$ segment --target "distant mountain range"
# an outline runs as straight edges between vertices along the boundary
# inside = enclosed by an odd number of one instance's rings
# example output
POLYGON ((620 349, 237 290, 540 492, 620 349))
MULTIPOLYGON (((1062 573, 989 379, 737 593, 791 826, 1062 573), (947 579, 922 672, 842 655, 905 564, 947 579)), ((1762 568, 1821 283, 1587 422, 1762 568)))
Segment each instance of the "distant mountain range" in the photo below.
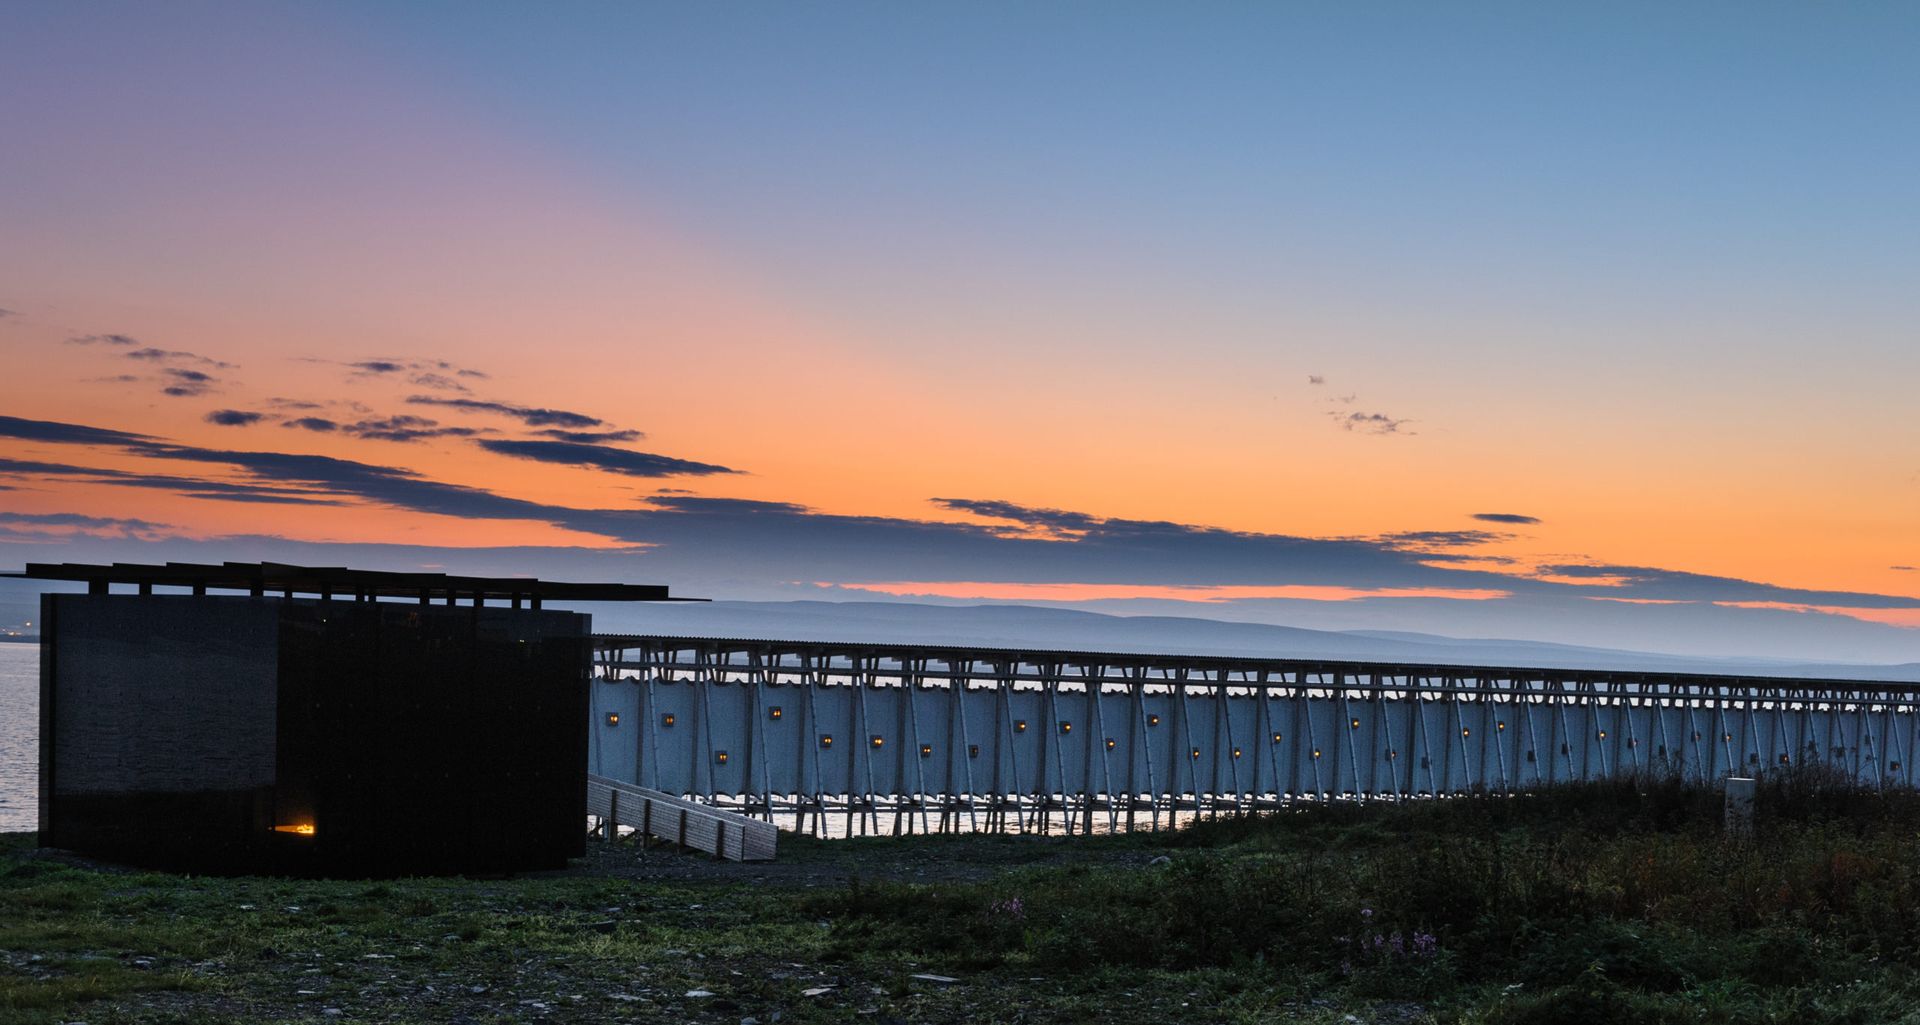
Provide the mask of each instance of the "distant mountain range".
POLYGON ((1082 611, 1018 605, 931 605, 904 603, 795 601, 593 606, 596 632, 656 633, 700 636, 1028 647, 1074 650, 1391 661, 1490 666, 1611 669, 1920 682, 1920 663, 1889 664, 1815 663, 1786 660, 1686 656, 1506 639, 1466 639, 1395 631, 1328 631, 1170 616, 1118 616, 1082 611))

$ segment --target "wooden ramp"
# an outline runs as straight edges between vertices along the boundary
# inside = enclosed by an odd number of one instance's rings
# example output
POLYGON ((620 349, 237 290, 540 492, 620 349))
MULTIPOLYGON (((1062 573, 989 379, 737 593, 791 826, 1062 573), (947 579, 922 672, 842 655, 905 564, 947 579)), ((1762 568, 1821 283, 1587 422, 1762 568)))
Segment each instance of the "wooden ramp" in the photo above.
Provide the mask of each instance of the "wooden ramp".
POLYGON ((779 828, 771 823, 678 798, 662 792, 597 775, 588 774, 588 813, 611 826, 630 826, 644 838, 660 839, 733 861, 761 861, 774 859, 779 828))

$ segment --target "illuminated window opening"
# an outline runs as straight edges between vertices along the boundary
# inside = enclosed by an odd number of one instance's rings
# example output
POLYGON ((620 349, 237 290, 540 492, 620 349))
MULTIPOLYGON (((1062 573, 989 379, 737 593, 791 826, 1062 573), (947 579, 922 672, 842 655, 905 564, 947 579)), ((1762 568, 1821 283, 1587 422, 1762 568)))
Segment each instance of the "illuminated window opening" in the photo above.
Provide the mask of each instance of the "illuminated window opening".
POLYGON ((311 823, 300 823, 298 824, 287 824, 274 826, 272 831, 305 836, 312 836, 316 834, 316 826, 311 823))

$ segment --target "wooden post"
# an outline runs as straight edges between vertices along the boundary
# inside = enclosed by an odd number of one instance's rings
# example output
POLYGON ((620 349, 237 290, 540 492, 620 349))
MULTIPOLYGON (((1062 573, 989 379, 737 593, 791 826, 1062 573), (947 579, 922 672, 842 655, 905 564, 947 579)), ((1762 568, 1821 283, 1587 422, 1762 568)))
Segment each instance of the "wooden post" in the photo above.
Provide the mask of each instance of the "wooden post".
POLYGON ((1726 780, 1725 797, 1725 829, 1729 836, 1741 839, 1751 838, 1754 827, 1754 807, 1756 783, 1754 778, 1731 777, 1726 780))

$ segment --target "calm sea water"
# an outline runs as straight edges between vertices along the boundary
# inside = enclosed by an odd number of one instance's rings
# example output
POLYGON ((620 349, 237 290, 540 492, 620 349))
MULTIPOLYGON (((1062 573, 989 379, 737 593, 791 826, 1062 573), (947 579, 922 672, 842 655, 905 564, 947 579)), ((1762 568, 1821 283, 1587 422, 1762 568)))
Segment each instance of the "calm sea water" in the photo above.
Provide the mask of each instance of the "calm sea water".
POLYGON ((31 831, 37 829, 39 645, 24 643, 0 643, 0 832, 31 831))

